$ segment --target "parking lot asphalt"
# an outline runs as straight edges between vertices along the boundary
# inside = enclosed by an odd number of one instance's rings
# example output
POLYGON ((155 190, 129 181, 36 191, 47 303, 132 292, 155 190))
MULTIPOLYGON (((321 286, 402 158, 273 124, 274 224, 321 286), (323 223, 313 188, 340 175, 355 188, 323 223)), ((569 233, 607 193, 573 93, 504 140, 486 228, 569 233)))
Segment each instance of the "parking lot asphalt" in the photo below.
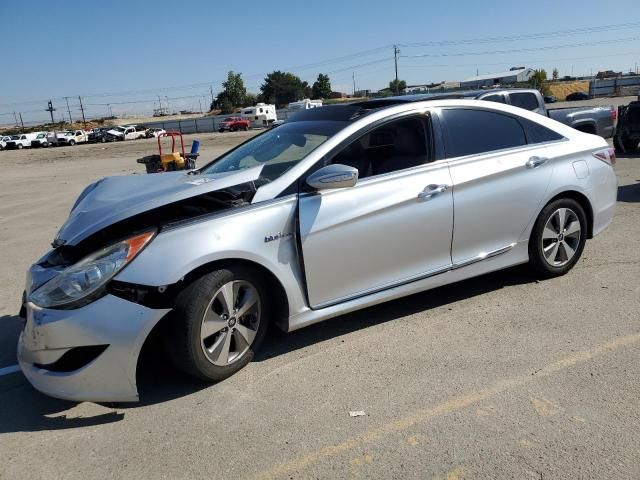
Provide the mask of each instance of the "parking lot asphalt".
MULTIPOLYGON (((0 376, 0 479, 286 478, 428 478, 451 479, 476 478, 640 478, 640 165, 640 155, 618 159, 619 199, 613 224, 588 244, 580 261, 565 277, 539 281, 520 266, 349 314, 287 335, 272 330, 256 360, 238 374, 216 385, 197 384, 176 372, 154 345, 145 352, 140 373, 141 403, 122 405, 64 402, 37 393, 18 372, 0 376), (350 417, 351 411, 364 411, 364 416, 350 417)), ((79 146, 46 151, 0 152, 0 262, 0 368, 15 365, 15 346, 20 325, 16 315, 26 267, 44 252, 77 195, 88 182, 103 175, 140 171, 134 158, 154 151, 153 140, 100 146, 79 146)), ((201 134, 203 157, 209 158, 247 137, 242 134, 201 134)))

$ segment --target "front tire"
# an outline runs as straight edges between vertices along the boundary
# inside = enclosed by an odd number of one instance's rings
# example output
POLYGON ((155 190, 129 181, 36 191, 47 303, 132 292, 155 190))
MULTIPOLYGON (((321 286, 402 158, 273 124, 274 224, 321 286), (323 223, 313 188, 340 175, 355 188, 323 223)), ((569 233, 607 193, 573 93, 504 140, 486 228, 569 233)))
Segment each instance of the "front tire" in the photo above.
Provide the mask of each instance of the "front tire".
POLYGON ((270 311, 263 279, 256 271, 242 267, 231 267, 227 269, 214 271, 199 278, 178 295, 166 340, 172 359, 178 368, 190 375, 199 379, 212 382, 224 380, 244 367, 252 360, 266 333, 270 311))
POLYGON ((18 148, 19 150, 23 149, 23 145, 22 144, 18 144, 17 146, 17 150, 18 148))
POLYGON ((543 209, 533 227, 529 241, 529 264, 536 273, 544 277, 549 278, 564 275, 576 264, 580 257, 586 243, 587 227, 586 215, 581 205, 573 199, 565 198, 553 201, 543 209))
POLYGON ((75 141, 74 140, 70 140, 69 142, 69 146, 73 146, 75 145, 75 141))

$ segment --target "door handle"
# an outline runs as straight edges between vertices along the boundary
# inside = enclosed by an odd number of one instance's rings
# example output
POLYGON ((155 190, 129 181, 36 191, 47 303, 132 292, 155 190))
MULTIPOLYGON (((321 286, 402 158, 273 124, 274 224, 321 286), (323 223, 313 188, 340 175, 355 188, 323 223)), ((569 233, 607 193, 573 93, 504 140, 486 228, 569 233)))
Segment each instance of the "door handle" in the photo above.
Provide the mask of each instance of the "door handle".
POLYGON ((446 184, 435 185, 437 184, 429 184, 424 190, 418 194, 418 198, 421 199, 428 200, 433 196, 446 191, 450 186, 446 184))
POLYGON ((526 162, 525 166, 530 169, 536 168, 542 165, 548 161, 548 158, 544 157, 533 156, 529 158, 530 159, 526 162))

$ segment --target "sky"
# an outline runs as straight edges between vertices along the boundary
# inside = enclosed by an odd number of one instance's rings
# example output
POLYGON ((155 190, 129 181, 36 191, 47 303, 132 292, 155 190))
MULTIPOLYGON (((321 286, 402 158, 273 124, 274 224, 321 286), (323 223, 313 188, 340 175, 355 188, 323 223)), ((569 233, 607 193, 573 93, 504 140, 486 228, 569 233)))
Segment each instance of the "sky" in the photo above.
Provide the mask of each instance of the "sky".
POLYGON ((285 0, 259 1, 141 1, 107 0, 95 2, 0 0, 0 49, 3 61, 0 67, 0 124, 13 122, 13 112, 22 113, 25 123, 47 120, 46 103, 52 98, 56 117, 66 113, 66 95, 73 117, 80 116, 78 96, 82 99, 88 117, 105 116, 110 110, 117 115, 152 112, 159 102, 173 110, 206 108, 211 100, 210 88, 217 95, 229 69, 242 73, 248 90, 257 93, 266 73, 276 70, 290 71, 312 84, 319 73, 328 73, 334 90, 352 93, 354 75, 357 89, 381 89, 394 77, 393 44, 399 45, 398 76, 410 85, 462 80, 476 74, 496 72, 519 66, 560 70, 560 75, 588 75, 604 69, 628 71, 640 64, 640 2, 636 0, 617 0, 614 8, 603 0, 518 2, 493 0, 444 2, 409 0, 403 2, 331 0, 309 2, 285 0))

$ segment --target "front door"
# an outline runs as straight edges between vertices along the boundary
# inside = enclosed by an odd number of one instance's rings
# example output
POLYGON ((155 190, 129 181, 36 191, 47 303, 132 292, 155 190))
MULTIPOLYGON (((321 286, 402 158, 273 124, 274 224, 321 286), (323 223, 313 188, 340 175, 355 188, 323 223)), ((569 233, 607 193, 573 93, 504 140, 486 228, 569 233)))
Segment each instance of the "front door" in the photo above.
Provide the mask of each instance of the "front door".
MULTIPOLYGON (((418 279, 448 269, 451 264, 450 249, 452 236, 453 216, 452 182, 446 162, 440 161, 375 175, 359 180, 355 187, 302 194, 299 205, 299 227, 309 300, 312 308, 320 308, 418 279)), ((387 171, 395 161, 399 167, 405 166, 409 157, 386 145, 391 156, 381 160, 378 167, 360 165, 361 175, 370 170, 387 171)), ((380 138, 387 138, 400 144, 403 127, 395 131, 396 138, 384 131, 370 142, 380 142, 380 138)))

